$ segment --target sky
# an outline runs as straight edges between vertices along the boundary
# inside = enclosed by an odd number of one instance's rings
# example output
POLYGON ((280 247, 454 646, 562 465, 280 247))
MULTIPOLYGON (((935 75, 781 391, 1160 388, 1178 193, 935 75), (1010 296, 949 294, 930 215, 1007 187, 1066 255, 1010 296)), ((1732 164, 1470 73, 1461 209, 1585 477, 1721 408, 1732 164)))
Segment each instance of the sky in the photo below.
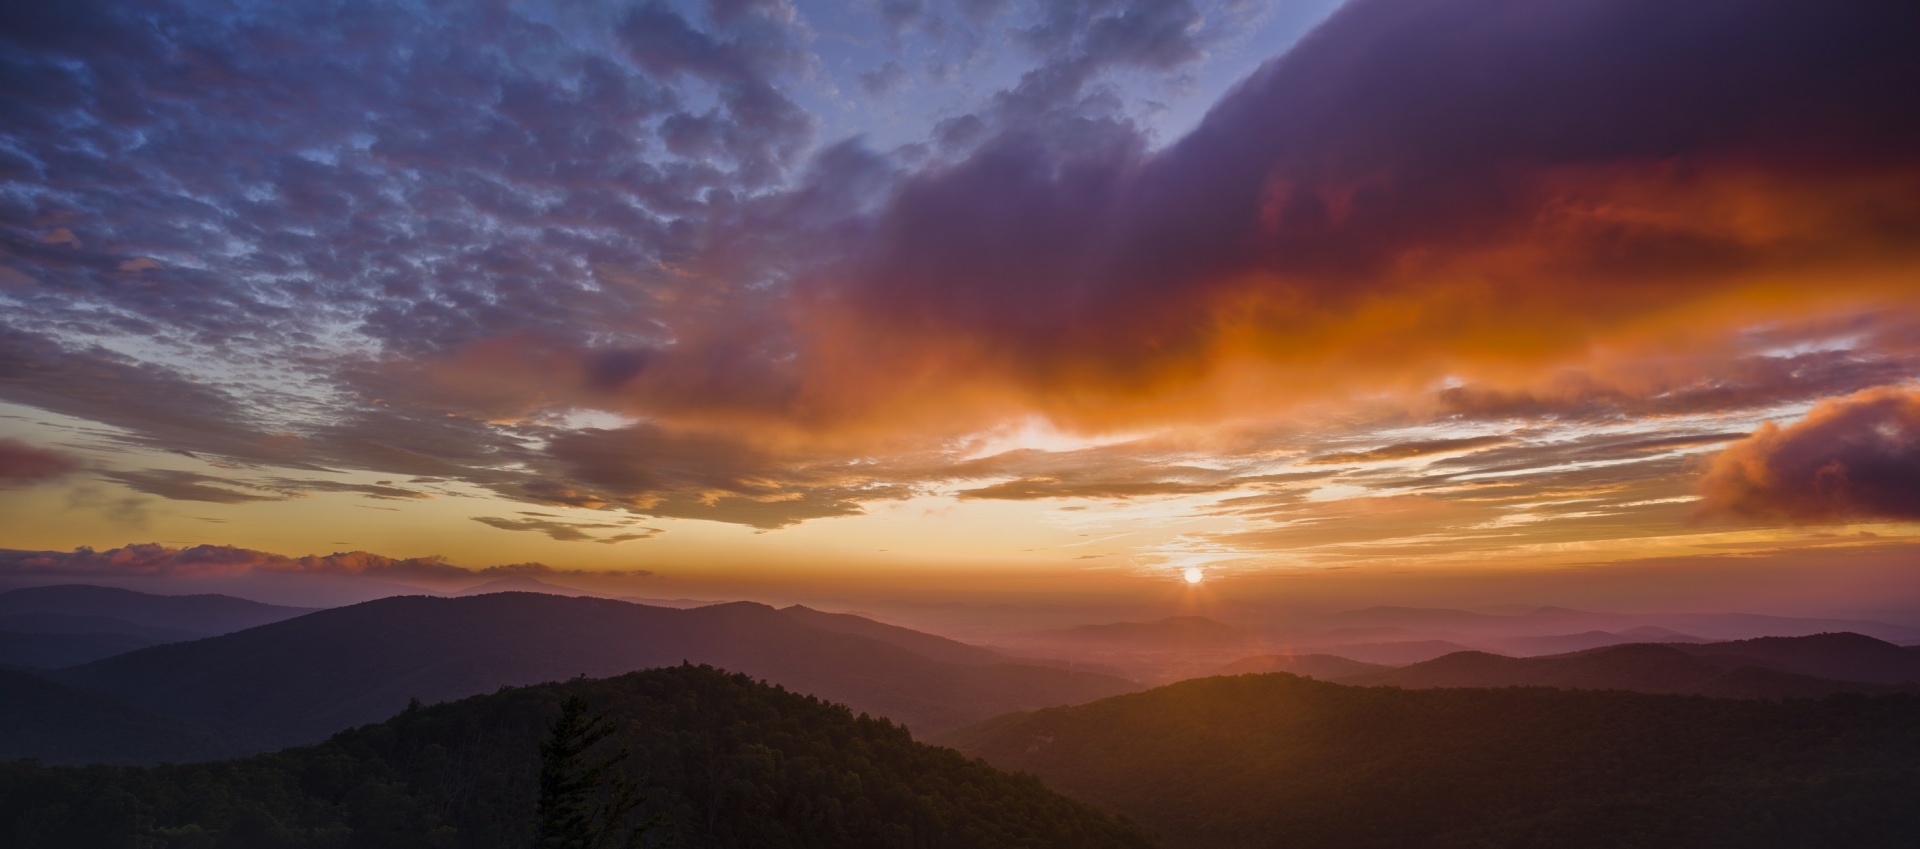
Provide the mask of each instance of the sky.
POLYGON ((1179 603, 1185 593, 1266 603, 1862 611, 1920 616, 1920 90, 1920 7, 1876 0, 1308 0, 966 0, 436 3, 74 2, 0 10, 0 581, 133 580, 179 588, 244 577, 438 588, 517 574, 662 598, 881 598, 989 603, 1179 603))

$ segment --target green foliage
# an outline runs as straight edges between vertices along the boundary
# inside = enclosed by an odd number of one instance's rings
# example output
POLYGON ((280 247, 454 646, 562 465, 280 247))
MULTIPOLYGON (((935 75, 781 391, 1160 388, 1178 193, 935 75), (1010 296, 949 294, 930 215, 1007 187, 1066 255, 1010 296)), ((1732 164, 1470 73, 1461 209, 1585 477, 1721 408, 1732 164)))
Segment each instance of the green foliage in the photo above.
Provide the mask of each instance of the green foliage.
POLYGON ((1009 715, 948 736, 948 741, 1003 768, 1033 771, 1053 786, 1133 817, 1175 847, 1553 847, 1559 849, 1634 847, 1910 847, 1920 824, 1920 698, 1848 695, 1778 702, 1543 688, 1409 690, 1340 686, 1274 673, 1196 680, 1080 706, 1009 715))
POLYGON ((543 740, 552 752, 556 733, 573 741, 557 749, 573 778, 605 782, 585 797, 601 825, 622 787, 647 788, 646 801, 613 820, 655 819, 680 847, 995 847, 1133 847, 1150 845, 1133 827, 1049 790, 1032 776, 1009 775, 950 751, 915 743, 904 728, 821 701, 704 667, 682 666, 602 679, 539 685, 409 710, 386 722, 341 733, 323 744, 234 761, 152 767, 49 767, 30 762, 0 763, 0 844, 21 849, 111 847, 440 847, 524 849, 539 839, 543 740), (567 731, 565 703, 576 698, 606 714, 599 725, 579 713, 567 731))

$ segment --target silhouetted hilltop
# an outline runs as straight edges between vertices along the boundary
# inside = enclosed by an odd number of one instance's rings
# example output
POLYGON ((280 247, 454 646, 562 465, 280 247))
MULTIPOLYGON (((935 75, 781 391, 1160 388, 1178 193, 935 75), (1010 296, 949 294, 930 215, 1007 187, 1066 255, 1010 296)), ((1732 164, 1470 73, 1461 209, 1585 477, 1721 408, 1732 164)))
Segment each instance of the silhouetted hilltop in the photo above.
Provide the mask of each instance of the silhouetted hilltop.
POLYGON ((733 603, 686 610, 650 607, 607 599, 504 592, 463 598, 395 597, 324 611, 221 637, 154 647, 51 674, 70 684, 92 688, 172 717, 217 729, 259 750, 320 740, 328 734, 392 714, 414 697, 432 702, 577 675, 602 676, 690 661, 720 665, 894 719, 924 733, 950 728, 1010 710, 1080 702, 1135 689, 1133 682, 1101 675, 1015 664, 968 665, 944 662, 868 637, 820 629, 762 604, 733 603))
POLYGON ((1032 772, 1052 786, 1132 818, 1160 834, 1168 846, 1194 849, 1468 847, 1718 847, 1903 846, 1920 828, 1920 697, 1852 696, 1778 702, 1543 688, 1415 690, 1342 686, 1281 674, 1202 678, 1083 705, 1002 716, 940 738, 1003 769, 1032 772))
POLYGON ((1472 650, 1465 646, 1452 642, 1437 640, 1417 640, 1337 645, 1316 649, 1317 652, 1383 666, 1400 666, 1430 660, 1452 653, 1472 650))
POLYGON ((628 828, 652 819, 644 844, 689 848, 755 846, 884 847, 1149 847, 1138 831, 1087 805, 1049 790, 1031 776, 1009 775, 954 752, 917 743, 899 726, 805 696, 707 668, 681 666, 597 680, 545 684, 407 710, 384 722, 342 733, 319 745, 229 762, 146 768, 62 768, 23 763, 0 764, 0 833, 19 849, 161 845, 240 849, 271 846, 459 847, 463 849, 520 849, 534 844, 543 754, 565 699, 582 698, 590 715, 604 715, 613 734, 584 751, 570 777, 624 749, 630 753, 583 793, 623 780, 645 790, 645 801, 622 821, 628 828))
POLYGON ((1562 654, 1630 643, 1708 642, 1704 639, 1657 627, 1639 627, 1616 632, 1594 630, 1574 634, 1506 637, 1488 640, 1485 645, 1503 654, 1514 656, 1533 656, 1562 654))
POLYGON ((1752 665, 1783 672, 1849 681, 1890 684, 1920 682, 1920 656, 1891 643, 1859 634, 1842 632, 1796 637, 1770 637, 1693 646, 1675 646, 1681 651, 1719 663, 1752 665))
POLYGON ((793 605, 780 610, 781 614, 802 624, 822 630, 872 638, 942 662, 974 665, 1003 664, 1017 661, 992 650, 902 627, 890 625, 852 614, 824 612, 800 605, 793 605))
POLYGON ((1298 638, 1325 645, 1329 634, 1374 632, 1383 636, 1396 631, 1411 637, 1467 641, 1605 632, 1639 642, 1743 639, 1766 635, 1797 636, 1846 631, 1904 643, 1920 635, 1920 628, 1877 621, 1823 618, 1786 617, 1744 613, 1647 613, 1631 614, 1583 611, 1559 607, 1541 607, 1521 614, 1490 614, 1459 610, 1383 606, 1323 615, 1299 624, 1306 630, 1298 638))
POLYGON ((1723 672, 1722 668, 1661 644, 1627 644, 1562 656, 1517 658, 1476 651, 1458 652, 1402 668, 1342 678, 1341 683, 1369 686, 1387 685, 1412 688, 1538 686, 1590 689, 1626 689, 1647 692, 1684 692, 1688 686, 1723 672))
POLYGON ((1324 680, 1333 680, 1353 676, 1386 671, 1391 667, 1323 654, 1299 655, 1263 655, 1240 660, 1219 670, 1219 675, 1231 675, 1282 672, 1324 680))
POLYGON ((1883 692, 1920 679, 1920 658, 1891 644, 1856 634, 1824 634, 1804 637, 1776 638, 1709 644, 1625 644, 1554 656, 1515 658, 1475 651, 1459 652, 1401 668, 1342 677, 1340 683, 1369 686, 1396 686, 1413 688, 1539 686, 1585 689, 1612 689, 1749 698, 1819 697, 1838 692, 1883 692))
POLYGON ((459 597, 506 592, 529 592, 568 596, 594 595, 585 591, 549 583, 527 576, 521 575, 498 579, 465 588, 449 594, 459 597))

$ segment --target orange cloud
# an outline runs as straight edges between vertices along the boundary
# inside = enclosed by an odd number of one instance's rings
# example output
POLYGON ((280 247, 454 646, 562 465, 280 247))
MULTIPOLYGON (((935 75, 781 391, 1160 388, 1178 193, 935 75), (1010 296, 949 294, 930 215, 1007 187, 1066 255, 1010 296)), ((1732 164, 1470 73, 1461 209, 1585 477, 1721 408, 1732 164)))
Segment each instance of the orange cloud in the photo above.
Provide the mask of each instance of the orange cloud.
POLYGON ((1920 391, 1909 387, 1883 387, 1822 403, 1798 423, 1783 427, 1770 422, 1713 458, 1698 486, 1707 514, 1798 524, 1823 524, 1859 521, 1920 519, 1920 391))

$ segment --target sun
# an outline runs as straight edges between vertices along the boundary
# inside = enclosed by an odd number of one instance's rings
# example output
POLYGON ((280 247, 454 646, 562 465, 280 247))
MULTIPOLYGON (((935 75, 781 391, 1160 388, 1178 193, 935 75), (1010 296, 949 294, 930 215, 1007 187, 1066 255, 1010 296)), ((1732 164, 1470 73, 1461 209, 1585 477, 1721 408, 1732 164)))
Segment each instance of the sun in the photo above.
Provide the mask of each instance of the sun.
POLYGON ((1205 578, 1204 570, 1199 567, 1188 567, 1183 570, 1183 577, 1185 582, 1189 584, 1200 584, 1205 578))

